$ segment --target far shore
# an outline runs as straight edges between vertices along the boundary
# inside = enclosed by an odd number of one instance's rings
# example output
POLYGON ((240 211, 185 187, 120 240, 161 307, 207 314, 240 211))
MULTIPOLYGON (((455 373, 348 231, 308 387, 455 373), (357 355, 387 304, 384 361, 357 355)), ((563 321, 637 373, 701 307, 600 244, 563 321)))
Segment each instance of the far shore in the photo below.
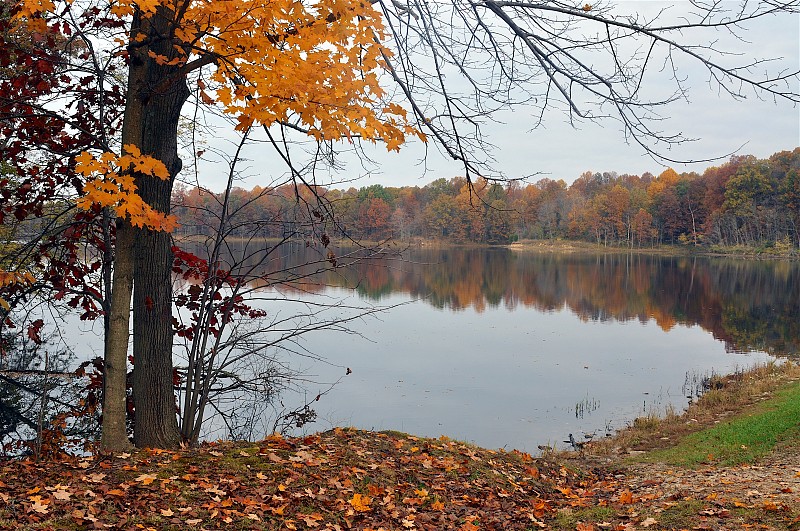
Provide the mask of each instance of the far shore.
POLYGON ((504 246, 515 251, 559 253, 650 254, 669 256, 723 256, 735 258, 760 259, 785 259, 796 260, 800 259, 800 251, 795 248, 779 249, 764 247, 730 246, 703 246, 662 244, 657 246, 635 247, 608 245, 582 241, 556 239, 552 240, 520 240, 504 246))
MULTIPOLYGON (((606 245, 587 241, 560 239, 525 239, 505 244, 490 244, 471 242, 452 242, 436 239, 415 238, 409 240, 391 239, 378 241, 374 240, 357 240, 355 244, 367 247, 388 246, 401 250, 407 247, 443 248, 459 248, 463 249, 499 247, 521 252, 557 253, 562 254, 578 253, 597 254, 643 254, 667 256, 713 256, 748 259, 781 260, 800 260, 800 249, 788 245, 736 246, 677 244, 661 244, 653 246, 642 246, 606 245)), ((259 238, 230 236, 225 239, 230 243, 259 241, 281 243, 279 238, 259 238)), ((178 241, 199 242, 206 238, 201 236, 183 236, 176 238, 178 241)), ((354 245, 354 240, 336 240, 332 243, 348 246, 354 245)))

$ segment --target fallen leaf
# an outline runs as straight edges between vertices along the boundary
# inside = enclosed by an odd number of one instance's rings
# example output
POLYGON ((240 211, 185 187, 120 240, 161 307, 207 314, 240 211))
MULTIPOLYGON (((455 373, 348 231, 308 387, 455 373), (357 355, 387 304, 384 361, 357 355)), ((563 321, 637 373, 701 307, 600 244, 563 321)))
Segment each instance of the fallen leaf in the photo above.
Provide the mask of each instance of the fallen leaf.
POLYGON ((630 504, 634 503, 633 499, 633 495, 631 491, 626 489, 627 490, 622 491, 619 496, 619 502, 623 504, 630 504))
POLYGON ((360 512, 367 512, 371 510, 370 504, 372 499, 357 493, 348 501, 354 510, 360 512))
POLYGON ((312 527, 316 527, 320 525, 320 521, 324 519, 324 517, 317 513, 310 514, 298 515, 299 519, 304 521, 307 526, 312 527))
POLYGON ((158 477, 154 474, 142 474, 136 478, 135 479, 136 481, 141 483, 144 485, 148 485, 154 482, 157 478, 158 477))
POLYGON ((71 493, 66 491, 67 490, 57 490, 53 492, 53 496, 56 500, 65 501, 69 501, 71 496, 71 493))
POLYGON ((29 497, 32 503, 30 509, 36 512, 41 514, 45 514, 49 512, 49 507, 48 509, 49 501, 43 500, 41 496, 38 495, 29 497))

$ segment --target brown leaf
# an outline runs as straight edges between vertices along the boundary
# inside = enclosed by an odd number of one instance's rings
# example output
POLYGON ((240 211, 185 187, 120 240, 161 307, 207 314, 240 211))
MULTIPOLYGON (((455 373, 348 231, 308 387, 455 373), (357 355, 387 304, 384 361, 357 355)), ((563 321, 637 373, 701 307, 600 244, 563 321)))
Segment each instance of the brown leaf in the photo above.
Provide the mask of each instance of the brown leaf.
POLYGON ((48 509, 49 501, 47 500, 43 500, 41 496, 38 495, 29 497, 32 503, 31 504, 30 510, 34 511, 41 514, 45 514, 49 512, 49 507, 48 509))
POLYGON ((65 501, 69 501, 71 496, 71 493, 65 490, 61 489, 60 489, 53 492, 53 496, 56 500, 65 501))
POLYGON ((298 515, 299 519, 304 521, 307 526, 312 527, 316 527, 320 525, 320 523, 324 518, 323 516, 317 513, 310 514, 298 515))
POLYGON ((144 485, 148 485, 154 482, 157 478, 158 477, 154 474, 142 474, 136 478, 135 477, 135 481, 142 483, 144 485))

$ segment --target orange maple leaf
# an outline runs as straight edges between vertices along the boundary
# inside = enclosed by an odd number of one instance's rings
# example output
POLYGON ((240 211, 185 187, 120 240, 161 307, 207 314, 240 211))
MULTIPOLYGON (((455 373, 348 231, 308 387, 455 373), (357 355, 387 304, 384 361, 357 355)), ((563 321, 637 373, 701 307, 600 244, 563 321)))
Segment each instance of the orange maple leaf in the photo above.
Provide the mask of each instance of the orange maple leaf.
POLYGON ((371 498, 362 495, 357 492, 349 501, 350 505, 358 512, 367 512, 371 510, 370 504, 371 502, 371 498))
POLYGON ((631 491, 627 489, 620 493, 619 498, 619 502, 623 504, 630 504, 634 503, 633 495, 631 491))

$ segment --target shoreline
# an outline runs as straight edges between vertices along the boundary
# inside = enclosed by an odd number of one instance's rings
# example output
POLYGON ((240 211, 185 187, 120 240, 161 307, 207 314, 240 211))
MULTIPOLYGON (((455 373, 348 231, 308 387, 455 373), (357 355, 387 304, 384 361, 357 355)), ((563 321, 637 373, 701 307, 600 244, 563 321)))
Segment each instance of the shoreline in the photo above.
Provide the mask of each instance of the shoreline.
MULTIPOLYGON (((635 247, 599 244, 595 242, 563 239, 545 240, 522 239, 511 243, 493 244, 470 242, 450 242, 442 240, 429 240, 418 238, 413 238, 408 240, 392 239, 378 241, 362 240, 355 243, 366 247, 385 246, 395 247, 401 250, 408 248, 446 249, 451 248, 469 249, 490 248, 503 248, 518 252, 615 254, 641 254, 646 255, 724 257, 739 259, 762 260, 800 260, 800 249, 787 246, 769 247, 702 245, 698 246, 674 244, 664 244, 646 247, 635 247)), ((229 242, 256 242, 278 243, 280 239, 235 237, 231 236, 225 239, 229 242)), ((195 243, 202 242, 207 237, 195 236, 176 237, 177 242, 195 243)), ((333 239, 331 244, 348 247, 354 245, 352 241, 341 239, 333 239)), ((305 239, 286 240, 286 243, 297 242, 303 243, 305 239)))
POLYGON ((503 246, 514 251, 523 252, 572 253, 617 254, 636 254, 689 257, 696 256, 762 260, 800 260, 800 251, 792 248, 775 253, 771 253, 762 248, 739 246, 730 247, 714 246, 689 246, 664 244, 652 247, 633 247, 609 246, 590 242, 570 240, 520 240, 503 246))

